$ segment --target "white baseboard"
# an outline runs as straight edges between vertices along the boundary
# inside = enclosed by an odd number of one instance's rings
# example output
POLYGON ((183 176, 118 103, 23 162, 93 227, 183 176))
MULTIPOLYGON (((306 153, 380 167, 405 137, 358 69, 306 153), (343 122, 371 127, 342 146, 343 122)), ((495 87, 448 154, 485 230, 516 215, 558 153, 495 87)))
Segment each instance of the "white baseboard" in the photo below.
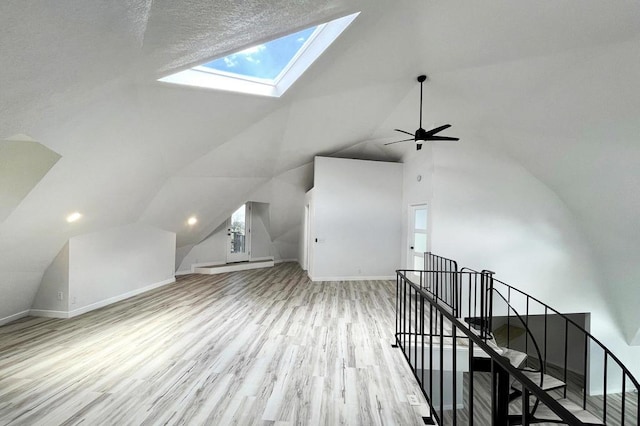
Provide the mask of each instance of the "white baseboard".
POLYGON ((29 315, 38 317, 55 318, 64 318, 62 319, 70 318, 70 312, 64 311, 46 310, 36 309, 32 309, 29 311, 29 315))
POLYGON ((0 318, 0 326, 4 325, 8 323, 25 317, 29 315, 30 311, 29 310, 25 310, 8 316, 3 318, 0 318))
POLYGON ((212 275, 216 274, 248 270, 264 268, 269 267, 274 267, 274 262, 272 258, 268 260, 260 261, 253 261, 250 263, 240 263, 224 264, 219 266, 215 266, 210 268, 206 267, 202 267, 194 268, 195 273, 212 275))
POLYGON ((191 265, 191 273, 194 273, 195 269, 195 268, 209 266, 213 266, 224 265, 227 263, 223 261, 209 261, 211 262, 206 262, 196 263, 191 265))
POLYGON ((347 276, 339 277, 341 276, 333 277, 314 277, 308 276, 313 282, 330 281, 361 281, 365 280, 380 281, 395 280, 396 276, 392 275, 393 276, 347 276))
MULTIPOLYGON (((224 261, 211 261, 209 262, 202 262, 191 264, 191 271, 184 270, 176 272, 175 276, 176 275, 183 275, 195 273, 197 268, 201 268, 210 266, 213 267, 219 267, 225 265, 231 265, 235 263, 228 263, 224 261)), ((250 257, 248 262, 252 262, 273 261, 275 263, 279 263, 288 261, 290 260, 282 260, 274 261, 274 260, 273 256, 265 256, 263 257, 250 257)))
POLYGON ((297 262, 299 263, 298 259, 294 258, 289 258, 291 259, 281 259, 274 261, 276 264, 290 262, 297 262))
POLYGON ((67 312, 63 311, 44 310, 34 309, 30 310, 29 314, 33 316, 56 318, 71 318, 85 313, 129 298, 146 292, 175 282, 175 277, 143 287, 129 292, 96 302, 67 312))
POLYGON ((176 282, 175 277, 174 277, 134 290, 130 292, 115 296, 74 310, 69 312, 69 317, 74 317, 85 313, 132 297, 167 285, 176 282))
POLYGON ((182 270, 180 271, 176 271, 174 275, 176 276, 180 276, 184 275, 193 274, 193 271, 191 270, 182 270))

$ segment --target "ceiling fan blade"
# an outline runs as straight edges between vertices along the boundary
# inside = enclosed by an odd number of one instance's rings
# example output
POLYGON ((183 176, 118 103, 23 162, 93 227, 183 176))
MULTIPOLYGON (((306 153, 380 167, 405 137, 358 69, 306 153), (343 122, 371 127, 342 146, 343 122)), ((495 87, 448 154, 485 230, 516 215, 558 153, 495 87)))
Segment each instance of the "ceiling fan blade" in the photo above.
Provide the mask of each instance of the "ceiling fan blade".
POLYGON ((428 140, 441 141, 459 141, 459 138, 442 136, 430 136, 426 139, 428 140))
POLYGON ((410 133, 406 131, 398 129, 393 129, 396 131, 407 134, 413 136, 415 135, 412 133, 410 133))
POLYGON ((440 132, 452 126, 449 124, 445 124, 445 125, 432 129, 426 132, 428 136, 430 136, 440 132))
POLYGON ((410 139, 408 139, 397 141, 386 143, 383 145, 389 145, 402 142, 413 141, 416 139, 412 138, 410 139))

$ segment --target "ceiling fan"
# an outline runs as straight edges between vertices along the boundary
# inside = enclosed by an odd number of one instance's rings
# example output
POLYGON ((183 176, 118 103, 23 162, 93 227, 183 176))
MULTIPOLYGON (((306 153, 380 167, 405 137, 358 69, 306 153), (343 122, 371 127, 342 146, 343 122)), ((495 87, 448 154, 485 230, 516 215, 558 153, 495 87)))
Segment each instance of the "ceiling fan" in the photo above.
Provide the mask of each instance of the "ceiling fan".
POLYGON ((417 81, 421 83, 420 90, 420 118, 419 129, 415 131, 415 134, 399 129, 395 129, 393 130, 413 136, 412 138, 386 143, 383 145, 389 145, 402 142, 413 141, 418 142, 415 149, 419 150, 423 147, 421 141, 458 141, 458 138, 443 136, 439 136, 436 134, 452 126, 448 124, 427 131, 422 128, 423 83, 427 79, 426 75, 421 75, 417 77, 417 81))

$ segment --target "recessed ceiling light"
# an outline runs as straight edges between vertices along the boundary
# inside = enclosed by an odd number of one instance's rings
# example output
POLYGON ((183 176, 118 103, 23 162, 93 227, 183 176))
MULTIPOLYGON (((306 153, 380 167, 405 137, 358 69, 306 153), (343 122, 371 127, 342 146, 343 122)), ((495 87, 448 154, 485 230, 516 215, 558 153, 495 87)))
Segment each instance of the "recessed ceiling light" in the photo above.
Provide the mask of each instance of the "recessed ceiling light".
POLYGON ((82 217, 82 214, 78 212, 75 212, 66 217, 67 222, 71 223, 76 221, 82 217))
POLYGON ((187 222, 188 224, 188 225, 192 226, 196 224, 197 222, 197 218, 194 216, 190 217, 187 222))

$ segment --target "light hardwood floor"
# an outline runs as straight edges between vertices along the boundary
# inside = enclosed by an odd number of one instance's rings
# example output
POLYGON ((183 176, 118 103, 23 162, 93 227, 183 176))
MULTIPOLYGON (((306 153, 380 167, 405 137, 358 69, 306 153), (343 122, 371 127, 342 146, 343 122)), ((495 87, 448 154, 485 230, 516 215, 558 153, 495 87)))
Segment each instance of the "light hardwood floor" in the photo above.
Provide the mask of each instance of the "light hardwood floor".
POLYGON ((0 328, 0 425, 153 425, 158 424, 261 425, 419 425, 427 411, 422 395, 399 349, 392 349, 394 326, 394 282, 378 281, 311 283, 297 264, 287 263, 268 269, 209 276, 191 275, 181 277, 174 284, 68 320, 29 317, 0 328), (406 394, 416 394, 424 405, 410 407, 406 394))

